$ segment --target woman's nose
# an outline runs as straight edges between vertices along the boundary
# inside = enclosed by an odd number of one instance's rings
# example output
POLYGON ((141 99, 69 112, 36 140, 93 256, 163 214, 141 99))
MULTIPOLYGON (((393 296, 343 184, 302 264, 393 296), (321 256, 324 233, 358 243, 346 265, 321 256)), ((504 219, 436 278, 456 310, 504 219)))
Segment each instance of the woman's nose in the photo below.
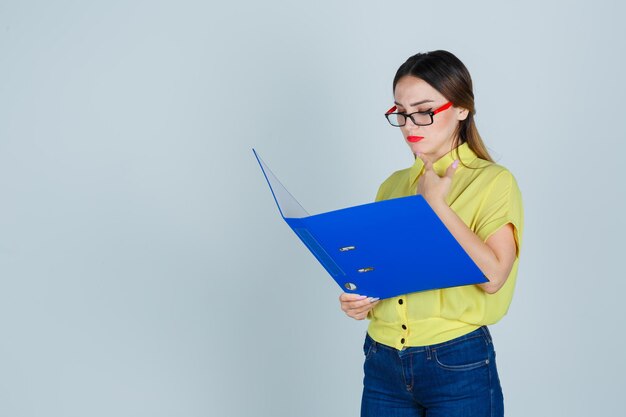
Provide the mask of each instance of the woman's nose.
POLYGON ((411 129, 415 129, 420 127, 420 125, 415 124, 412 118, 407 116, 405 126, 411 128, 411 129))

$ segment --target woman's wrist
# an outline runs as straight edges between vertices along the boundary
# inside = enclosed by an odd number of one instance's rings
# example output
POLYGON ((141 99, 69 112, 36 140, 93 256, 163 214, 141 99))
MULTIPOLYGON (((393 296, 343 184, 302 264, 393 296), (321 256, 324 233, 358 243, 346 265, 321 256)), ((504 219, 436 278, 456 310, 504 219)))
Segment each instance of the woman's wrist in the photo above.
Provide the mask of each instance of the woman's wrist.
POLYGON ((449 207, 445 200, 442 198, 439 198, 435 199, 430 199, 432 200, 426 199, 426 200, 429 205, 438 216, 442 210, 450 209, 449 208, 449 207))

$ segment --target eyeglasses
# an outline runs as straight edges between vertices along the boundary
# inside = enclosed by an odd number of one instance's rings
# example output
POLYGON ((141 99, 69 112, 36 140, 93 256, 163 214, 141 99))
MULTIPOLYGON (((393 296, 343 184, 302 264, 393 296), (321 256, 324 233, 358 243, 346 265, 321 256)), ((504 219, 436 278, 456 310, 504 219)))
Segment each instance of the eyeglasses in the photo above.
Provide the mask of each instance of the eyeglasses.
POLYGON ((408 114, 404 113, 394 112, 398 106, 394 106, 385 113, 386 118, 392 126, 397 127, 405 126, 408 118, 410 118, 415 125, 422 126, 431 125, 434 121, 433 116, 438 113, 444 111, 452 106, 452 102, 449 102, 434 110, 426 112, 415 112, 408 114))

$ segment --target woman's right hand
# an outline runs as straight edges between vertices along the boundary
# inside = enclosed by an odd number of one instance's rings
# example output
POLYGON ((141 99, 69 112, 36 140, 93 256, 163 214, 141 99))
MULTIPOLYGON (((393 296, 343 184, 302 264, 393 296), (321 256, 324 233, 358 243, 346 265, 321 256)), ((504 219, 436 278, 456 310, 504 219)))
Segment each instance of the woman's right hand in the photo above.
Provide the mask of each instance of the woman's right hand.
POLYGON ((379 299, 356 294, 342 293, 339 298, 342 310, 350 317, 357 320, 362 320, 366 318, 368 313, 379 301, 379 299))

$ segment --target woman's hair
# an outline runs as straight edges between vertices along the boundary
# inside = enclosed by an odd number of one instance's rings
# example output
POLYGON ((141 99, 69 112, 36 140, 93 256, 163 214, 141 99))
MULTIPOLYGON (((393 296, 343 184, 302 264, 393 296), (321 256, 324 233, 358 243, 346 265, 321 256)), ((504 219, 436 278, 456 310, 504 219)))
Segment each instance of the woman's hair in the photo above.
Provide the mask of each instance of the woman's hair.
POLYGON ((399 68, 393 80, 393 88, 394 92, 398 81, 405 76, 412 76, 422 79, 438 91, 451 102, 453 106, 468 109, 468 117, 459 123, 456 130, 453 149, 466 142, 471 150, 480 158, 493 162, 479 134, 474 120, 475 108, 471 76, 463 63, 452 53, 442 50, 420 53, 410 57, 399 68))

